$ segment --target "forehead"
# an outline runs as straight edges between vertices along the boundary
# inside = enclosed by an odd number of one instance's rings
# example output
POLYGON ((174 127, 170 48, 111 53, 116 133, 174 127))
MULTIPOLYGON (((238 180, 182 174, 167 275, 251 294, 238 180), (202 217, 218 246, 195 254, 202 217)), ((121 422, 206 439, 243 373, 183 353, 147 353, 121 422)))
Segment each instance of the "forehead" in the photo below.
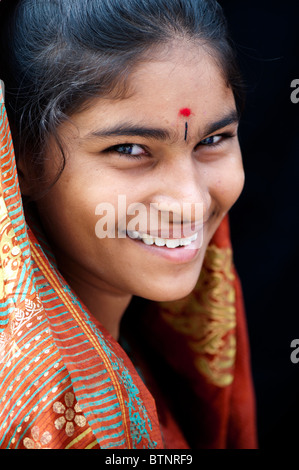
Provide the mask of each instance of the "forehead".
POLYGON ((215 57, 201 47, 197 46, 183 47, 181 46, 177 48, 173 47, 168 50, 168 54, 164 53, 159 57, 158 53, 150 60, 141 62, 131 74, 128 82, 129 88, 129 93, 127 97, 132 103, 137 103, 141 98, 145 104, 150 103, 157 106, 169 108, 178 98, 184 107, 180 109, 191 108, 191 104, 199 104, 203 105, 213 101, 213 97, 217 100, 221 99, 225 100, 229 98, 232 93, 224 77, 224 71, 220 69, 215 57))
POLYGON ((234 97, 232 91, 227 85, 223 72, 218 66, 214 57, 199 47, 189 49, 172 48, 160 55, 156 54, 147 61, 142 61, 132 72, 129 77, 125 95, 118 98, 109 97, 94 99, 89 108, 85 111, 74 117, 78 124, 82 125, 90 131, 104 125, 110 125, 117 121, 157 125, 161 124, 174 126, 179 115, 183 119, 188 116, 181 111, 189 109, 188 119, 195 121, 202 125, 224 114, 226 110, 231 110, 235 108, 234 97))

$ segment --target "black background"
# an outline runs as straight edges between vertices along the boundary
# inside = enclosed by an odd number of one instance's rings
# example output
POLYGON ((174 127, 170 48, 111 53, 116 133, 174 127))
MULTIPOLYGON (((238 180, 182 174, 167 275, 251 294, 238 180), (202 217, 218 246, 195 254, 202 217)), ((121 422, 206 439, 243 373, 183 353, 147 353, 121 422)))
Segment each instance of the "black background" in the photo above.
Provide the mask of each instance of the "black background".
POLYGON ((259 443, 260 448, 294 447, 299 441, 299 364, 293 364, 290 359, 292 350, 290 346, 292 340, 299 337, 299 312, 298 303, 299 219, 298 215, 299 185, 299 104, 292 104, 290 97, 292 92, 291 83, 294 79, 299 79, 299 1, 235 0, 220 0, 228 20, 232 36, 237 47, 240 65, 247 85, 247 102, 240 128, 240 139, 243 155, 246 179, 243 193, 231 212, 231 227, 235 262, 242 282, 250 337, 253 374, 257 400, 259 443))

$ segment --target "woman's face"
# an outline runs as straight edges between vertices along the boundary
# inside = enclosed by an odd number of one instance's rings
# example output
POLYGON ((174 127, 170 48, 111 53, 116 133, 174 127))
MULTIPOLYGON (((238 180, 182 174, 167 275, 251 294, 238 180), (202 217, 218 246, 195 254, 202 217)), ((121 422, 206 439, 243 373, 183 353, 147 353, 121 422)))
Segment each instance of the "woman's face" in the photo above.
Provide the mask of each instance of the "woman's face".
MULTIPOLYGON (((51 241, 61 269, 67 278, 88 283, 101 290, 119 295, 130 294, 158 301, 169 301, 182 298, 191 292, 198 279, 207 246, 224 216, 240 195, 244 182, 243 168, 237 134, 238 121, 233 93, 227 86, 221 72, 210 56, 200 49, 171 49, 167 59, 144 62, 132 73, 130 80, 130 93, 122 99, 97 98, 88 109, 72 116, 72 122, 64 123, 58 130, 66 146, 67 164, 59 180, 42 200, 38 201, 38 209, 45 229, 51 241), (161 247, 131 238, 122 231, 127 223, 131 237, 137 236, 130 232, 138 218, 139 225, 134 227, 140 236, 151 235, 161 238, 169 228, 169 236, 165 237, 166 246, 161 247), (187 236, 195 232, 184 228, 189 221, 197 233, 197 240, 188 245, 187 236), (137 203, 145 210, 127 214, 128 208, 137 203), (158 226, 151 226, 153 214, 161 216, 158 226), (181 237, 186 246, 174 248, 168 247, 176 244, 181 237), (170 205, 176 208, 173 214, 166 211, 170 205), (183 213, 183 204, 192 210, 183 213), (111 236, 101 238, 106 230, 111 236), (154 208, 151 216, 150 207, 154 208)), ((61 156, 52 147, 46 156, 46 171, 49 177, 55 177, 61 156)))

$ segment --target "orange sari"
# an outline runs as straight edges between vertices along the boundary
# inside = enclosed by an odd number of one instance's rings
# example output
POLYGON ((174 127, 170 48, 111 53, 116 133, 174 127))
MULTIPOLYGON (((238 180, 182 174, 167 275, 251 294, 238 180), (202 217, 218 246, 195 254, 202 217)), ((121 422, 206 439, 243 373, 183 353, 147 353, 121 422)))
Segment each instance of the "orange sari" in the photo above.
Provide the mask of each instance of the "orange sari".
POLYGON ((208 248, 203 269, 196 288, 186 299, 171 303, 147 302, 141 316, 141 325, 132 341, 133 354, 143 343, 146 347, 139 357, 161 358, 161 365, 171 372, 175 386, 161 393, 150 377, 160 363, 154 363, 146 386, 124 350, 85 308, 57 270, 51 251, 38 227, 25 220, 10 132, 3 101, 0 96, 0 153, 1 163, 0 188, 0 448, 23 449, 92 449, 229 448, 256 448, 254 397, 250 369, 247 336, 240 284, 233 265, 227 217, 223 222, 208 248), (175 416, 175 408, 186 409, 185 431, 175 416))

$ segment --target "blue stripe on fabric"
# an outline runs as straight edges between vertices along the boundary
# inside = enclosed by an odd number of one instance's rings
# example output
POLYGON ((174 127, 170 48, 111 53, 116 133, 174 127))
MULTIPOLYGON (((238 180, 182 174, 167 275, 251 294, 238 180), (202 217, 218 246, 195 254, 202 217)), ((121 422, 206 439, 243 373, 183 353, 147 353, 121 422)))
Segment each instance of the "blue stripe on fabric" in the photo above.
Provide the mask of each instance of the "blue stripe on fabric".
MULTIPOLYGON (((124 430, 123 430, 118 433, 116 433, 110 436, 111 435, 107 435, 103 436, 102 440, 107 440, 105 439, 109 440, 114 439, 118 437, 120 437, 124 434, 124 430)), ((96 432, 100 432, 101 430, 101 428, 99 428, 94 431, 96 432)))
MULTIPOLYGON (((5 194, 7 191, 8 190, 5 190, 4 189, 3 194, 5 201, 9 201, 11 199, 16 198, 18 193, 16 191, 13 195, 7 196, 5 196, 5 194)), ((14 221, 11 221, 15 223, 21 218, 19 218, 15 219, 14 221)), ((8 206, 7 206, 8 208, 10 207, 8 206)), ((14 204, 13 202, 12 204, 14 204)))
POLYGON ((104 446, 101 447, 104 449, 116 448, 118 446, 123 446, 126 442, 126 441, 124 438, 122 441, 114 442, 115 443, 110 443, 104 446))
MULTIPOLYGON (((32 281, 32 275, 29 274, 25 284, 24 287, 22 287, 21 298, 21 302, 25 300, 25 299, 28 295, 29 287, 32 281)), ((24 263, 18 286, 22 286, 23 283, 23 280, 25 276, 26 272, 28 273, 26 269, 26 265, 24 263)), ((18 297, 20 294, 21 293, 18 293, 18 297)))
MULTIPOLYGON (((8 154, 9 155, 11 153, 11 149, 10 149, 4 154, 3 154, 1 158, 3 159, 3 163, 1 164, 1 168, 5 167, 3 166, 8 164, 5 162, 4 161, 4 160, 8 154)), ((4 176, 9 170, 4 172, 1 174, 4 176)), ((1 148, 4 149, 8 146, 6 144, 4 147, 1 148)))
MULTIPOLYGON (((64 345, 59 346, 59 349, 66 350, 68 350, 79 347, 80 346, 85 344, 89 344, 89 341, 87 340, 84 341, 80 343, 77 343, 71 346, 62 346, 64 345)), ((65 354, 64 351, 62 354, 66 355, 65 354)), ((81 336, 83 335, 79 335, 77 336, 81 336)))
MULTIPOLYGON (((22 205, 19 206, 18 207, 18 202, 15 201, 11 201, 10 203, 7 203, 7 208, 9 213, 13 208, 17 208, 17 205, 19 210, 19 211, 22 216, 23 216, 23 209, 22 205)), ((6 196, 6 199, 11 199, 13 196, 18 201, 18 194, 17 192, 13 195, 10 196, 12 197, 6 196)), ((23 226, 25 226, 25 220, 23 223, 23 226)), ((16 217, 13 221, 17 219, 16 217)))
MULTIPOLYGON (((27 234, 25 233, 23 233, 18 235, 18 239, 19 243, 24 237, 25 241, 21 244, 20 243, 20 247, 22 250, 25 246, 29 246, 30 244, 27 239, 27 234)), ((18 233, 21 229, 22 228, 17 228, 15 231, 15 233, 18 233)))
MULTIPOLYGON (((81 399, 87 399, 96 398, 100 395, 104 395, 107 393, 115 391, 113 386, 110 387, 108 387, 103 390, 99 391, 99 393, 88 393, 81 395, 80 396, 81 399)), ((115 394, 108 398, 112 399, 110 400, 114 399, 111 397, 116 396, 115 394)), ((99 404, 101 401, 100 399, 99 404)))
MULTIPOLYGON (((90 360, 94 359, 98 359, 98 356, 94 356, 86 358, 85 358, 81 360, 72 361, 68 361, 68 364, 71 365, 77 365, 83 363, 90 362, 90 360)), ((98 364, 99 366, 99 363, 98 364)))
POLYGON ((3 179, 3 184, 6 184, 7 183, 14 178, 14 184, 16 184, 18 180, 17 174, 13 174, 13 175, 6 179, 3 179))
POLYGON ((27 258, 28 257, 31 255, 31 251, 30 248, 23 247, 23 248, 20 247, 22 251, 23 257, 27 258))
MULTIPOLYGON (((13 303, 11 299, 8 299, 4 302, 3 303, 1 299, 1 307, 5 307, 8 306, 8 305, 13 303)), ((6 314, 6 312, 3 313, 6 314)))
MULTIPOLYGON (((38 289, 43 289, 49 286, 48 285, 48 284, 45 280, 45 283, 41 283, 37 281, 36 281, 34 277, 34 283, 37 288, 36 291, 38 289), (37 282, 38 282, 38 288, 37 286, 37 282)), ((50 302, 54 300, 52 299, 46 301, 44 300, 43 299, 43 304, 47 302, 50 302)))
MULTIPOLYGON (((81 356, 83 353, 82 352, 78 352, 78 353, 69 354, 65 353, 63 353, 64 356, 69 357, 74 357, 81 356)), ((90 348, 86 350, 83 352, 85 353, 87 352, 94 351, 94 348, 90 348)))
MULTIPOLYGON (((42 274, 41 276, 35 276, 35 280, 36 282, 40 281, 45 280, 45 278, 42 274)), ((38 272, 38 269, 33 269, 33 270, 35 273, 38 272)))
MULTIPOLYGON (((78 334, 71 337, 65 338, 58 338, 57 341, 62 342, 67 342, 71 340, 79 337, 84 336, 84 333, 80 332, 82 333, 78 333, 78 334)), ((87 341, 86 339, 84 343, 79 343, 81 344, 88 343, 88 339, 87 341)), ((69 347, 75 347, 76 345, 72 346, 69 347)))
POLYGON ((55 293, 54 289, 50 288, 48 291, 42 292, 39 293, 40 297, 43 298, 43 304, 50 302, 55 301, 59 298, 57 297, 52 297, 49 299, 44 299, 45 296, 49 296, 54 294, 55 293))
POLYGON ((85 414, 86 416, 89 415, 101 413, 110 412, 114 410, 119 409, 120 407, 119 402, 115 403, 114 404, 104 408, 97 409, 90 411, 86 411, 85 414))
MULTIPOLYGON (((107 404, 112 401, 114 400, 118 400, 117 396, 116 394, 93 402, 90 402, 87 404, 94 407, 97 406, 101 407, 103 404, 107 404)), ((109 404, 108 410, 109 410, 111 405, 112 408, 112 409, 116 409, 114 408, 116 404, 112 404, 110 405, 109 404)), ((118 402, 117 404, 118 408, 120 406, 118 402)), ((82 405, 83 407, 83 404, 82 405)))
MULTIPOLYGON (((11 144, 8 139, 7 140, 7 142, 1 147, 4 149, 9 148, 9 152, 5 155, 4 154, 4 158, 8 153, 10 153, 12 149, 11 148, 11 144)), ((9 128, 6 122, 6 125, 4 129, 5 134, 2 141, 7 138, 7 136, 7 134, 11 134, 9 132, 9 128)), ((0 127, 2 127, 3 123, 1 120, 0 127)), ((4 166, 5 162, 3 162, 2 166, 4 166)), ((11 162, 8 161, 8 162, 11 166, 11 162)))
POLYGON ((76 326, 74 326, 70 328, 65 330, 59 331, 52 329, 53 332, 58 335, 64 333, 68 332, 74 329, 78 329, 79 328, 76 324, 76 326))
MULTIPOLYGON (((105 417, 101 417, 99 418, 101 422, 104 422, 109 421, 122 416, 122 414, 121 412, 117 412, 117 413, 105 417)), ((95 420, 90 420, 89 423, 91 425, 96 423, 97 421, 98 423, 98 419, 93 419, 95 420)), ((92 412, 91 412, 88 414, 92 414, 92 412)))
MULTIPOLYGON (((0 326, 6 326, 8 324, 9 318, 4 319, 6 320, 0 320, 0 326)), ((8 312, 7 311, 3 314, 0 315, 2 316, 6 316, 6 317, 8 316, 8 312)), ((10 307, 13 308, 15 307, 10 307)))
MULTIPOLYGON (((61 312, 63 313, 60 313, 56 315, 51 315, 51 322, 53 319, 60 318, 63 316, 65 316, 65 312, 61 312)), ((50 300, 46 300, 48 301, 44 301, 47 302, 52 301, 50 300)), ((49 308, 46 309, 49 310, 49 308)), ((71 319, 70 321, 72 321, 71 319)))
POLYGON ((15 203, 11 204, 11 206, 8 206, 7 207, 9 215, 12 219, 13 216, 17 217, 18 214, 22 214, 22 208, 20 207, 15 207, 14 209, 10 210, 9 210, 12 206, 16 206, 16 203, 15 203))
MULTIPOLYGON (((53 307, 47 307, 47 311, 51 311, 62 307, 65 307, 65 305, 61 303, 61 304, 56 305, 53 307)), ((67 312, 67 310, 63 312, 62 315, 65 315, 67 312)), ((65 323, 73 321, 71 319, 70 320, 63 322, 65 323)), ((59 323, 54 325, 52 326, 58 326, 61 324, 59 323)), ((53 299, 49 299, 51 300, 48 300, 48 302, 51 301, 53 301, 53 299)), ((51 318, 52 320, 52 315, 51 318)))
MULTIPOLYGON (((5 190, 3 191, 5 192, 11 190, 15 188, 15 182, 10 186, 6 186, 5 190)), ((12 174, 14 175, 10 175, 12 176, 5 181, 8 182, 14 178, 16 178, 16 175, 12 174)), ((18 193, 18 191, 14 191, 16 192, 13 194, 17 195, 18 193)), ((21 207, 18 207, 18 211, 20 208, 21 207)))
MULTIPOLYGON (((102 426, 99 428, 95 429, 95 432, 99 432, 108 431, 110 430, 119 428, 122 424, 123 421, 121 420, 116 423, 106 426, 102 426)), ((111 436, 113 439, 113 437, 117 437, 122 434, 120 434, 111 436)), ((95 423, 99 421, 94 419, 95 423)), ((99 420, 101 421, 100 418, 99 420)), ((123 430, 122 433, 124 432, 123 430)))
MULTIPOLYGON (((26 275, 27 274, 28 274, 27 268, 26 268, 25 264, 23 264, 22 269, 18 283, 17 289, 20 287, 18 286, 22 287, 23 282, 26 275)), ((31 278, 31 276, 28 277, 31 278)))
POLYGON ((76 387, 76 389, 78 392, 84 390, 91 389, 99 386, 100 387, 106 383, 112 382, 111 381, 110 377, 100 382, 92 383, 94 384, 84 385, 80 387, 76 387))
MULTIPOLYGON (((88 380, 95 378, 96 378, 107 373, 107 370, 102 370, 104 371, 97 372, 97 373, 86 376, 83 377, 88 380)), ((72 371, 73 373, 78 372, 82 374, 83 376, 83 370, 88 370, 86 369, 77 369, 72 371)), ((73 379, 73 381, 74 383, 79 382, 81 379, 81 377, 77 378, 77 377, 73 379)), ((90 368, 94 368, 98 366, 98 363, 93 366, 90 368)))
MULTIPOLYGON (((11 220, 12 225, 15 226, 19 226, 20 224, 21 222, 22 224, 23 218, 23 213, 22 215, 15 219, 11 220)), ((24 223, 22 226, 23 229, 24 225, 24 223)))
MULTIPOLYGON (((16 178, 17 180, 17 171, 16 173, 12 170, 14 170, 14 166, 13 157, 14 157, 13 152, 12 153, 10 148, 7 153, 7 154, 11 153, 11 155, 8 160, 6 164, 7 165, 9 166, 9 170, 5 170, 7 171, 3 172, 3 176, 10 171, 14 172, 13 173, 8 179, 3 182, 9 181, 13 178, 16 178)), ((2 169, 4 167, 5 163, 2 164, 4 165, 1 165, 2 169)), ((1 147, 4 148, 8 147, 6 144, 5 147, 1 147)))
MULTIPOLYGON (((14 184, 9 186, 6 185, 5 189, 3 190, 3 194, 10 192, 13 190, 14 190, 13 194, 12 194, 6 198, 9 199, 16 198, 17 200, 19 191, 18 184, 15 188, 16 185, 14 184)), ((12 174, 7 180, 9 181, 10 180, 16 175, 12 174)), ((8 170, 4 174, 9 172, 13 169, 12 168, 8 170)), ((16 202, 14 202, 13 205, 16 205, 16 202)))

